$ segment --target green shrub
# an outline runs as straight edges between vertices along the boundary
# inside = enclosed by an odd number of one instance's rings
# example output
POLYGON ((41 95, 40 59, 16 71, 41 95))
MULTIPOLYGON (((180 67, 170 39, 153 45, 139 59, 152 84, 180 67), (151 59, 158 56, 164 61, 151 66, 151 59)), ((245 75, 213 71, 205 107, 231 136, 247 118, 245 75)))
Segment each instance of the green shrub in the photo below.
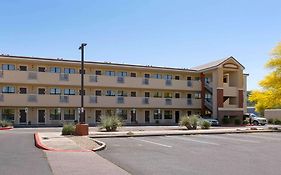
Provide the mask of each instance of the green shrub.
POLYGON ((185 116, 181 117, 179 124, 180 126, 184 126, 188 129, 190 130, 191 129, 197 129, 197 127, 199 119, 197 115, 193 115, 191 116, 185 116))
POLYGON ((239 119, 235 119, 234 122, 235 125, 241 125, 241 120, 239 119))
POLYGON ((245 125, 249 124, 249 121, 248 120, 244 120, 243 123, 243 125, 245 125))
POLYGON ((75 133, 75 126, 72 124, 64 124, 63 127, 62 131, 62 135, 74 135, 75 133))
POLYGON ((274 124, 277 125, 281 125, 281 120, 277 119, 275 119, 274 124))
POLYGON ((268 119, 268 124, 273 124, 274 122, 275 121, 271 118, 272 119, 268 119))
POLYGON ((0 126, 3 127, 8 127, 14 125, 12 123, 6 120, 0 120, 0 126))
POLYGON ((226 117, 225 116, 222 120, 222 123, 225 124, 229 124, 230 123, 230 119, 226 117))
POLYGON ((121 127, 122 125, 122 120, 117 116, 104 116, 106 117, 102 117, 101 120, 100 128, 102 129, 105 128, 107 132, 108 131, 116 131, 117 129, 117 127, 121 127))
POLYGON ((201 129, 209 129, 211 125, 210 122, 209 122, 205 120, 203 120, 201 124, 201 129))

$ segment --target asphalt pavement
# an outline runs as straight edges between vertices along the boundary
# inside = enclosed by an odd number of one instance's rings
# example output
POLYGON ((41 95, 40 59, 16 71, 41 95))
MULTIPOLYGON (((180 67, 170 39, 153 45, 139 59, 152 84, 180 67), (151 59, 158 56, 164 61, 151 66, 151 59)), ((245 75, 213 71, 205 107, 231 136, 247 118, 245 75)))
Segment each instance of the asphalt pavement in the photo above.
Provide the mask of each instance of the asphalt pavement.
POLYGON ((52 175, 52 172, 47 160, 45 153, 39 149, 34 146, 34 139, 33 133, 19 132, 15 132, 12 130, 7 131, 0 131, 0 174, 3 175, 52 175))
POLYGON ((144 137, 130 138, 107 138, 99 139, 107 144, 107 148, 98 154, 122 168, 133 175, 156 174, 166 175, 170 174, 215 175, 219 174, 238 175, 261 175, 265 174, 270 175, 275 175, 281 173, 280 161, 281 163, 281 152, 280 148, 281 142, 281 133, 253 133, 251 134, 237 134, 205 135, 171 136, 144 137))

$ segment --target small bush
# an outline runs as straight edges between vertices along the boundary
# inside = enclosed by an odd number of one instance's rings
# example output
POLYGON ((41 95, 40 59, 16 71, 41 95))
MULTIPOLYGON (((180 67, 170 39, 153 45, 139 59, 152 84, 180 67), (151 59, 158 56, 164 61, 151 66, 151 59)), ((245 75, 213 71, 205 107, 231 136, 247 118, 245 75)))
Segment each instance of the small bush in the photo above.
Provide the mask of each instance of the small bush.
POLYGON ((188 129, 190 130, 191 129, 197 129, 197 127, 199 119, 197 115, 192 115, 194 116, 185 116, 181 117, 179 124, 180 126, 184 126, 188 129))
POLYGON ((241 120, 239 119, 235 119, 234 122, 235 125, 241 125, 241 120))
POLYGON ((222 123, 225 124, 229 124, 230 123, 230 119, 226 117, 225 116, 222 120, 222 123))
POLYGON ((0 120, 0 127, 8 127, 14 125, 12 123, 6 120, 0 120))
POLYGON ((75 126, 72 124, 65 124, 64 126, 63 124, 62 135, 74 135, 75 133, 75 126))
POLYGON ((271 118, 272 119, 268 119, 268 124, 273 124, 274 122, 275 121, 271 118))
POLYGON ((209 129, 211 125, 210 122, 209 122, 205 120, 204 120, 201 125, 201 129, 209 129))
POLYGON ((122 120, 117 116, 104 116, 106 117, 102 117, 101 122, 100 128, 102 129, 105 128, 107 132, 116 131, 117 129, 117 127, 121 127, 122 125, 122 120))
POLYGON ((248 120, 244 120, 243 123, 243 125, 245 125, 249 124, 249 121, 248 120))
POLYGON ((274 124, 277 125, 281 125, 281 120, 277 119, 275 119, 274 124))

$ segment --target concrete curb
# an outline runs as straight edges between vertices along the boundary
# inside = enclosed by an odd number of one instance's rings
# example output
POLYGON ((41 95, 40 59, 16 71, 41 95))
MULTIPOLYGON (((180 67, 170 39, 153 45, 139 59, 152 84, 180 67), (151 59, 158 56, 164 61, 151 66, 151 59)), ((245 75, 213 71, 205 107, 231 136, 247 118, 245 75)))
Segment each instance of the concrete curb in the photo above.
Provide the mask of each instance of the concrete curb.
POLYGON ((97 152, 95 151, 100 151, 104 149, 105 149, 106 145, 104 142, 94 139, 90 137, 89 138, 95 142, 99 145, 101 145, 99 147, 92 150, 92 151, 97 152))
POLYGON ((203 134, 207 135, 216 134, 233 134, 250 133, 267 132, 281 132, 281 130, 252 130, 241 130, 237 129, 239 130, 229 131, 224 131, 206 132, 191 132, 173 133, 151 133, 153 134, 145 133, 146 134, 138 133, 137 134, 132 132, 134 134, 130 134, 130 135, 126 133, 118 135, 94 135, 88 136, 93 139, 94 138, 109 138, 126 137, 139 137, 154 136, 158 136, 175 135, 198 135, 203 134))
POLYGON ((68 150, 56 149, 49 147, 48 147, 42 143, 39 137, 38 133, 34 133, 35 146, 40 149, 47 151, 58 152, 93 152, 90 150, 68 150))
POLYGON ((0 130, 8 130, 13 129, 13 127, 1 127, 0 130))

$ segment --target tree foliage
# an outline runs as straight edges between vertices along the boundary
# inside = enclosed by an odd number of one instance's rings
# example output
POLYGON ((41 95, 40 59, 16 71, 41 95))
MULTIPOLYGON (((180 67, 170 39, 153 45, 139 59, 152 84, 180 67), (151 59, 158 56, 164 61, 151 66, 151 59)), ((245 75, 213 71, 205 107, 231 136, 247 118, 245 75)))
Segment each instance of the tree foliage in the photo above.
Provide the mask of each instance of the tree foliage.
POLYGON ((265 109, 272 108, 280 108, 281 106, 281 41, 272 51, 271 56, 272 56, 270 60, 266 63, 265 67, 273 70, 267 75, 265 77, 259 84, 262 88, 262 90, 257 90, 252 92, 249 97, 249 100, 256 103, 255 107, 257 111, 261 112, 265 109))

